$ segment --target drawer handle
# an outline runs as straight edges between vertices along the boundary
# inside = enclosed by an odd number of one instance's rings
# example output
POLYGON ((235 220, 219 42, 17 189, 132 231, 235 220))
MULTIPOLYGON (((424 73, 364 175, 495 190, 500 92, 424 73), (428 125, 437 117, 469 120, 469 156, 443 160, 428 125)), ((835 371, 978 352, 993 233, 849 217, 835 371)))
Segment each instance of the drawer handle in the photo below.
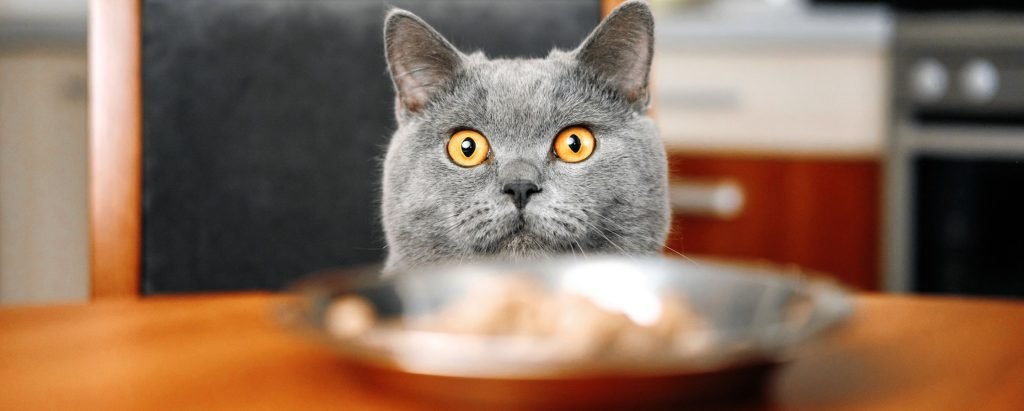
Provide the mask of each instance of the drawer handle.
POLYGON ((745 195, 743 189, 737 182, 730 180, 687 180, 671 182, 669 193, 671 207, 674 213, 693 216, 710 217, 725 219, 731 219, 738 215, 743 209, 745 201, 745 195))

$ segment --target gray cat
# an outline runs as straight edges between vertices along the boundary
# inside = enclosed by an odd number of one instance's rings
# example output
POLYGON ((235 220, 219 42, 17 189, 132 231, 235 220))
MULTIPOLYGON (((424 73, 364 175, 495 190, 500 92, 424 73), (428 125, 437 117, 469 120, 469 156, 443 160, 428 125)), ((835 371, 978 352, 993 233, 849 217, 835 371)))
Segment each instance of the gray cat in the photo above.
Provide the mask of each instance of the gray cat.
POLYGON ((389 251, 385 271, 393 271, 448 260, 460 261, 479 257, 524 258, 561 254, 623 253, 632 255, 660 253, 669 225, 666 154, 652 121, 645 113, 649 103, 648 80, 653 44, 653 18, 645 2, 630 1, 617 8, 573 51, 554 50, 543 59, 489 59, 481 53, 462 54, 420 18, 404 10, 391 10, 385 21, 385 47, 389 70, 397 92, 396 111, 398 126, 385 157, 382 212, 389 251))

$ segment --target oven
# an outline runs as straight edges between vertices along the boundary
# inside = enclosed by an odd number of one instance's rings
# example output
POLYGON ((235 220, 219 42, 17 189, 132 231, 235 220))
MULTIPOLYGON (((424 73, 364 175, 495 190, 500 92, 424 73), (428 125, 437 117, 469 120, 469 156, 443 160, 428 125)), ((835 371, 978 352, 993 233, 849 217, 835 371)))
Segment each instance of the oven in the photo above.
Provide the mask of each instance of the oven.
POLYGON ((1006 9, 997 11, 897 12, 891 64, 891 127, 886 172, 885 283, 888 290, 909 292, 1024 297, 1024 15, 1006 9))

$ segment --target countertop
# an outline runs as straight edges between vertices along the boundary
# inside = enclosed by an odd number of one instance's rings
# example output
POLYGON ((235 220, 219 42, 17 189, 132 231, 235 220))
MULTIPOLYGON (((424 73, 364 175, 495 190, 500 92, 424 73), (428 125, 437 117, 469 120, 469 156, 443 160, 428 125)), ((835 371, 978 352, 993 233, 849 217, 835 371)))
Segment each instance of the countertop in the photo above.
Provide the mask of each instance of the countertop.
MULTIPOLYGON (((0 409, 152 410, 157 409, 276 409, 437 410, 431 399, 381 391, 367 384, 331 351, 286 330, 273 319, 274 308, 291 297, 281 295, 250 293, 223 295, 199 295, 104 301, 87 304, 0 308, 0 409)), ((781 369, 770 384, 766 398, 737 398, 736 404, 715 409, 772 410, 1020 410, 1024 405, 1024 304, 1019 302, 864 294, 856 296, 856 313, 847 323, 781 369)))

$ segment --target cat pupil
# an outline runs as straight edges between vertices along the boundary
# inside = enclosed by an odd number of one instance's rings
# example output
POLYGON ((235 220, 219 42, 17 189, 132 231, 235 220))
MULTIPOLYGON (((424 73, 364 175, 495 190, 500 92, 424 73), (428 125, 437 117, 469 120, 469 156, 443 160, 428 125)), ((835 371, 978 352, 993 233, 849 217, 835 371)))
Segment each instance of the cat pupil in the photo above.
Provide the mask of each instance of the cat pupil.
POLYGON ((568 143, 568 147, 575 153, 578 153, 581 147, 581 143, 579 138, 578 138, 576 134, 572 134, 569 139, 568 143))
POLYGON ((461 144, 461 150, 465 157, 470 157, 475 150, 475 142, 470 138, 466 138, 461 144))

